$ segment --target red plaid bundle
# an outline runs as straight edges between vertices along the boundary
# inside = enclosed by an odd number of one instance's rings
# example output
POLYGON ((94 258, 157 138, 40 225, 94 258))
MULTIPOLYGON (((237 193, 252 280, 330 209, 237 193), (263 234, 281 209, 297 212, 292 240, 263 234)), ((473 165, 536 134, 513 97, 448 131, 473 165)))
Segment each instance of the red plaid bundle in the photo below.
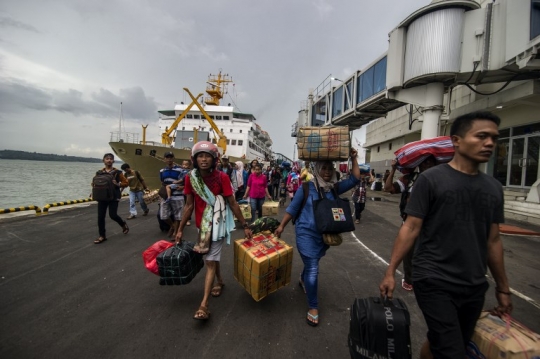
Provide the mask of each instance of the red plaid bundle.
POLYGON ((438 164, 448 162, 454 157, 454 148, 450 136, 441 136, 438 137, 411 142, 402 147, 395 152, 398 163, 397 169, 404 174, 412 172, 417 167, 426 159, 430 156, 434 156, 438 164))

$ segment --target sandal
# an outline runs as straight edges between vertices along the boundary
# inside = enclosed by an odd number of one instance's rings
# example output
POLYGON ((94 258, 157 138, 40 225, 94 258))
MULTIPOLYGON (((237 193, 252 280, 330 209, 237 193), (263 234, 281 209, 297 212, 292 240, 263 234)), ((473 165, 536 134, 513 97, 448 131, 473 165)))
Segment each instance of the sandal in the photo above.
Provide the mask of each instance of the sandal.
POLYGON ((208 320, 210 313, 210 312, 207 307, 203 306, 200 306, 198 310, 196 312, 193 318, 197 320, 208 320))
POLYGON ((318 325, 318 321, 319 315, 314 315, 308 312, 307 315, 306 322, 307 320, 308 325, 313 326, 311 327, 315 327, 318 325))
POLYGON ((224 283, 218 283, 217 285, 213 287, 211 291, 211 295, 214 297, 219 297, 221 294, 225 285, 224 283))
POLYGON ((99 244, 107 240, 107 238, 105 237, 101 237, 101 236, 93 242, 95 243, 93 244, 99 244))
POLYGON ((122 226, 123 230, 123 234, 127 234, 129 232, 129 228, 127 224, 128 223, 124 223, 123 228, 122 226))

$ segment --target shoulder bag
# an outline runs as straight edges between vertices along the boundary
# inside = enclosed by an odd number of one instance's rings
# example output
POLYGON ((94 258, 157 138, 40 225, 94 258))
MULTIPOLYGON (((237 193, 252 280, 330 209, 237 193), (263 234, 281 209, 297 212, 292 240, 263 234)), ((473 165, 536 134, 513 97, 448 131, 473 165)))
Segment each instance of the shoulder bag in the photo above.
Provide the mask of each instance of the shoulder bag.
POLYGON ((355 228, 348 199, 343 199, 339 197, 334 186, 332 190, 335 199, 328 199, 316 181, 317 191, 319 195, 319 199, 313 200, 313 207, 315 223, 316 223, 318 231, 324 234, 335 234, 353 231, 356 229, 355 228))

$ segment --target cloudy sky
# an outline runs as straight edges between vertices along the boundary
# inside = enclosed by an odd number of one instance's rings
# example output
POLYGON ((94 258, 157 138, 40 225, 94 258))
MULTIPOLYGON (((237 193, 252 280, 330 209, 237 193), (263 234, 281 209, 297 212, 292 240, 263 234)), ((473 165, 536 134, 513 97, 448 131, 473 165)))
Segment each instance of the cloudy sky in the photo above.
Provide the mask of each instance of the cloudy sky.
POLYGON ((271 134, 275 151, 292 157, 295 140, 289 134, 310 88, 317 87, 329 74, 342 79, 366 66, 387 50, 388 33, 413 11, 428 4, 430 0, 212 0, 202 1, 124 0, 0 0, 0 148, 71 155, 98 157, 109 150, 110 132, 118 129, 121 101, 127 131, 141 133, 141 125, 149 125, 147 135, 150 140, 159 140, 157 110, 172 109, 175 102, 186 101, 182 88, 187 87, 194 93, 203 92, 209 74, 220 70, 231 75, 236 85, 228 89, 239 111, 255 114, 259 124, 271 134))

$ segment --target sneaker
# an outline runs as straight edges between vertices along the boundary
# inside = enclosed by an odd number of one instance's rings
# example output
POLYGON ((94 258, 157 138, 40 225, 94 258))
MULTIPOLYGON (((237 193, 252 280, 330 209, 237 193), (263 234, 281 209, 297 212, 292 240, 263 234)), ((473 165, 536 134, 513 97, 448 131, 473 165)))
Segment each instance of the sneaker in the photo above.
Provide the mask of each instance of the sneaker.
POLYGON ((149 209, 147 209, 143 212, 143 216, 147 216, 149 212, 149 209))
POLYGON ((413 285, 406 282, 405 279, 402 279, 402 288, 408 291, 412 291, 413 289, 413 285))
POLYGON ((127 217, 127 220, 130 220, 136 218, 136 216, 131 214, 131 215, 127 217))

